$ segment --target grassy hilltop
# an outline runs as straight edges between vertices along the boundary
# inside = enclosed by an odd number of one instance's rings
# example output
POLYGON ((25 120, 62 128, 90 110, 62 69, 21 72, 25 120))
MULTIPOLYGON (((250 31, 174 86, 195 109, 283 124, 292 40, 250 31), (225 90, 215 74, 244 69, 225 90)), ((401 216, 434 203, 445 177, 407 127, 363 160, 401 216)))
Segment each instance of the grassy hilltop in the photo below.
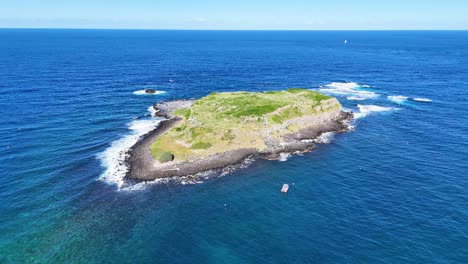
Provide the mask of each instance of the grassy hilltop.
POLYGON ((281 141, 284 135, 296 132, 310 125, 305 123, 304 117, 313 117, 328 111, 340 109, 342 105, 334 98, 317 92, 304 89, 293 88, 288 90, 257 93, 253 92, 238 92, 212 93, 207 96, 195 101, 190 108, 177 109, 173 114, 182 118, 180 122, 158 138, 151 146, 151 152, 155 159, 161 162, 170 161, 174 156, 174 161, 184 161, 197 159, 218 153, 222 153, 231 150, 245 148, 256 148, 261 151, 266 148, 269 140, 281 141))

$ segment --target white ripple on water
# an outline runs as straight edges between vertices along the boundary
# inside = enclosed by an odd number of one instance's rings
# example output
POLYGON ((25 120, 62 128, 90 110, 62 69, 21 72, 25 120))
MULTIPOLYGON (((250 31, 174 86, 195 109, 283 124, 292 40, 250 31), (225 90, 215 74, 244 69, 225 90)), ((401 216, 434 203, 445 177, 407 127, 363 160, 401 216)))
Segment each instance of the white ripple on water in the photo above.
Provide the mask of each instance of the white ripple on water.
POLYGON ((401 105, 402 104, 409 99, 408 98, 407 96, 397 95, 393 95, 391 96, 387 96, 387 99, 393 102, 401 105))
POLYGON ((386 107, 374 105, 362 105, 358 104, 359 112, 354 114, 354 117, 357 119, 376 113, 381 112, 385 112, 397 110, 401 110, 398 108, 390 107, 386 107))
POLYGON ((355 100, 360 101, 368 99, 373 99, 379 97, 380 95, 374 92, 363 89, 370 87, 367 85, 362 85, 355 82, 333 82, 319 87, 320 92, 327 94, 346 96, 348 100, 355 100))
POLYGON ((366 100, 367 98, 352 96, 348 96, 346 99, 353 101, 359 101, 366 100))
POLYGON ((102 165, 106 169, 99 179, 105 182, 116 185, 120 191, 124 183, 124 178, 128 170, 128 168, 124 162, 128 155, 128 150, 143 136, 155 128, 160 123, 162 119, 155 119, 134 120, 128 124, 131 133, 115 141, 103 152, 98 155, 102 165))
POLYGON ((415 101, 422 102, 432 102, 432 100, 427 98, 414 98, 411 100, 415 101))

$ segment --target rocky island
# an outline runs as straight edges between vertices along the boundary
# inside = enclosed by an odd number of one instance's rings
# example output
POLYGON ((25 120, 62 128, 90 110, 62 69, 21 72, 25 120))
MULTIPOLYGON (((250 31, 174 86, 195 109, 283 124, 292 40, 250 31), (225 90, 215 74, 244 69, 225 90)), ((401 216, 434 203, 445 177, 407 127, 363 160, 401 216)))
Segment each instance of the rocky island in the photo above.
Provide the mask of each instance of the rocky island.
POLYGON ((126 162, 128 167, 127 178, 149 180, 166 177, 191 175, 201 172, 221 168, 242 162, 246 158, 253 155, 269 159, 278 158, 281 153, 301 153, 309 151, 315 147, 313 140, 325 132, 341 132, 347 129, 345 122, 352 117, 352 113, 344 112, 337 99, 317 92, 299 88, 294 88, 286 90, 263 92, 235 92, 213 93, 197 100, 182 100, 158 103, 153 106, 156 111, 155 115, 165 118, 156 129, 146 135, 130 149, 126 162))

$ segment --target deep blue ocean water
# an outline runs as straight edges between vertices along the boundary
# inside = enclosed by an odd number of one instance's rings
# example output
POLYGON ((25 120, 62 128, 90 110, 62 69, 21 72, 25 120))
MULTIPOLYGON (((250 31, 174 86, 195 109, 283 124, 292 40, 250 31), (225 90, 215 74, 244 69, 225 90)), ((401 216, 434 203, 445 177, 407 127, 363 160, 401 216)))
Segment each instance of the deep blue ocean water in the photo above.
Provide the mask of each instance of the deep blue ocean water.
POLYGON ((468 263, 468 31, 174 31, 80 30, 24 30, 2 29, 0 35, 0 263, 468 263), (246 168, 196 184, 173 182, 123 187, 119 183, 118 160, 120 152, 153 124, 147 108, 157 101, 200 97, 214 91, 265 91, 290 87, 317 89, 338 97, 344 107, 355 112, 354 130, 345 134, 327 135, 317 149, 305 155, 289 157, 286 162, 257 160, 246 168), (156 95, 138 95, 145 87, 162 91, 156 95), (288 195, 279 193, 283 182, 291 185, 288 195))

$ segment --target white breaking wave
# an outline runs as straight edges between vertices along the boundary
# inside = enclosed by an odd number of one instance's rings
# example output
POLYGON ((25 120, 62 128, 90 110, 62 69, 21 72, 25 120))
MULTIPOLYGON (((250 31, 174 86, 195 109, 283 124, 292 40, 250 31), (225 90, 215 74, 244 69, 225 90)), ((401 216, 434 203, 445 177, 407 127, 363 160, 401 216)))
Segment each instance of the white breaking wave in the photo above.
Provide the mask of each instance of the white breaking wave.
POLYGON ((162 179, 157 179, 150 181, 145 181, 130 185, 118 190, 128 192, 135 191, 141 191, 146 189, 147 187, 152 186, 157 184, 161 184, 168 183, 172 180, 174 180, 171 178, 160 178, 162 179))
POLYGON ((373 113, 380 112, 384 112, 396 110, 399 110, 399 108, 388 107, 384 107, 375 105, 362 105, 358 104, 359 112, 360 113, 355 113, 354 116, 357 119, 361 118, 373 113))
POLYGON ((368 85, 361 85, 357 83, 353 82, 343 82, 345 83, 338 82, 334 82, 320 87, 320 91, 327 94, 339 95, 343 96, 347 96, 347 99, 352 100, 363 100, 376 98, 380 96, 380 95, 374 92, 370 91, 363 90, 362 88, 368 88, 368 85))
POLYGON ((405 102, 406 100, 407 102, 408 97, 406 96, 396 95, 394 96, 387 96, 387 97, 389 100, 398 104, 401 104, 405 102))
POLYGON ((155 93, 149 94, 151 93, 146 93, 145 89, 141 90, 138 90, 133 92, 134 95, 157 95, 167 93, 164 91, 155 91, 155 93))
POLYGON ((290 153, 286 153, 282 152, 283 153, 280 153, 278 160, 282 162, 287 161, 290 156, 291 158, 291 154, 290 153))
POLYGON ((326 133, 322 133, 321 135, 314 139, 305 139, 301 140, 301 142, 308 143, 312 143, 327 144, 331 143, 334 137, 335 133, 336 132, 324 132, 326 133))
POLYGON ((141 137, 155 128, 160 123, 162 119, 147 119, 145 120, 135 120, 129 123, 130 134, 123 137, 115 141, 103 152, 98 155, 101 163, 106 169, 99 179, 111 184, 115 184, 118 188, 120 190, 124 184, 124 178, 129 168, 124 163, 125 159, 128 155, 128 151, 141 137))
POLYGON ((147 110, 150 112, 152 117, 154 117, 156 113, 156 109, 152 106, 150 106, 147 110))
POLYGON ((432 102, 432 100, 427 98, 414 98, 411 100, 415 101, 424 102, 432 102))
POLYGON ((323 133, 315 139, 312 141, 315 143, 327 144, 331 143, 334 137, 335 133, 333 132, 325 132, 327 133, 323 133))
POLYGON ((193 175, 183 176, 177 176, 165 178, 157 179, 149 181, 141 182, 127 186, 119 190, 123 191, 127 191, 127 192, 144 190, 148 187, 155 185, 160 184, 174 183, 183 185, 194 184, 200 184, 209 179, 217 177, 217 178, 225 176, 229 174, 238 169, 247 168, 254 160, 252 156, 246 158, 239 164, 234 165, 230 165, 221 169, 218 169, 201 172, 193 175))
POLYGON ((360 87, 368 88, 370 86, 368 85, 361 85, 355 82, 332 82, 332 83, 324 85, 323 87, 332 87, 334 88, 346 90, 347 89, 352 89, 360 87))
POLYGON ((350 100, 356 100, 357 101, 366 100, 367 98, 352 96, 348 96, 347 99, 350 100))
POLYGON ((342 111, 347 112, 352 112, 353 110, 349 108, 343 107, 342 106, 342 111))

